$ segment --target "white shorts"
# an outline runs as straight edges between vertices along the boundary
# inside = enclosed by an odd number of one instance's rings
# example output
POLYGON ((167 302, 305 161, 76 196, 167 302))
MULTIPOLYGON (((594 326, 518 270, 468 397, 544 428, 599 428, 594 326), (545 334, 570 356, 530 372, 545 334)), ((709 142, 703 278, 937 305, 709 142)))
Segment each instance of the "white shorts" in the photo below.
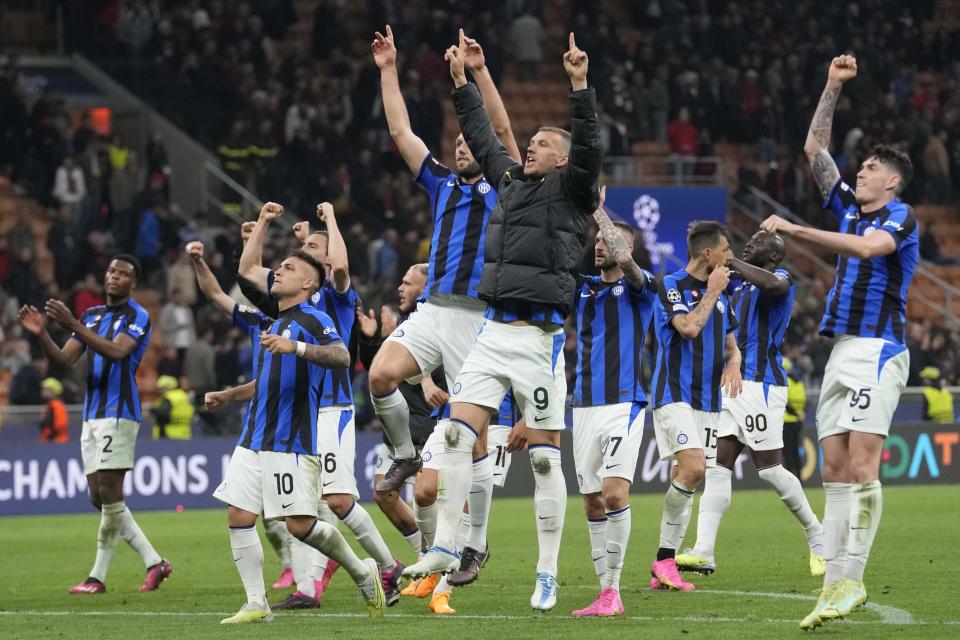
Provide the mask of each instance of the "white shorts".
POLYGON ((787 401, 787 387, 774 385, 753 381, 744 381, 741 393, 735 398, 730 398, 724 390, 719 425, 718 437, 734 437, 753 451, 779 450, 783 448, 783 430, 785 409, 787 401))
POLYGON ((906 347, 877 338, 842 336, 835 344, 825 369, 816 416, 818 439, 853 431, 875 434, 885 438, 889 433, 892 418, 908 378, 910 357, 906 347))
MULTIPOLYGON (((374 475, 384 476, 391 466, 394 460, 391 449, 388 445, 381 443, 374 449, 377 457, 374 475)), ((415 475, 405 479, 404 484, 413 486, 415 483, 415 475)))
POLYGON ((704 449, 707 467, 714 467, 716 463, 719 413, 694 410, 689 404, 680 402, 665 405, 653 410, 654 429, 661 460, 673 459, 678 451, 689 449, 704 449))
POLYGON ((317 441, 318 460, 320 467, 320 495, 349 494, 359 501, 359 493, 354 473, 355 461, 355 427, 353 406, 348 407, 322 407, 318 414, 317 441))
POLYGON ((213 497, 227 504, 255 514, 263 513, 265 520, 290 516, 317 516, 319 469, 316 455, 264 451, 258 452, 239 446, 234 449, 224 480, 213 493, 213 497))
POLYGON ((83 421, 82 425, 81 440, 81 453, 85 475, 104 470, 123 470, 132 469, 134 465, 135 447, 140 425, 140 423, 126 419, 113 417, 83 421))
POLYGON ((449 389, 451 387, 484 322, 484 310, 480 307, 473 308, 435 303, 429 300, 418 304, 417 310, 385 340, 400 343, 412 354, 422 373, 406 381, 417 385, 424 374, 430 373, 439 366, 443 366, 449 389))
POLYGON ((507 452, 507 441, 512 429, 511 427, 499 425, 490 425, 488 428, 487 447, 488 455, 492 457, 494 466, 493 473, 493 483, 495 487, 504 487, 511 462, 512 453, 507 452))
POLYGON ((442 466, 443 456, 445 445, 445 430, 447 425, 443 422, 439 422, 429 436, 421 450, 421 459, 423 464, 422 468, 437 471, 439 472, 442 466))
POLYGON ((565 336, 562 327, 548 331, 532 325, 513 325, 491 321, 486 321, 451 390, 451 403, 464 402, 490 408, 493 412, 499 408, 508 389, 512 387, 515 400, 522 415, 526 417, 528 428, 559 431, 565 429, 564 418, 567 389, 563 350, 565 336))
POLYGON ((603 479, 609 477, 623 478, 632 483, 640 451, 645 410, 640 403, 628 402, 616 404, 573 408, 573 440, 574 460, 581 494, 601 493, 603 479))

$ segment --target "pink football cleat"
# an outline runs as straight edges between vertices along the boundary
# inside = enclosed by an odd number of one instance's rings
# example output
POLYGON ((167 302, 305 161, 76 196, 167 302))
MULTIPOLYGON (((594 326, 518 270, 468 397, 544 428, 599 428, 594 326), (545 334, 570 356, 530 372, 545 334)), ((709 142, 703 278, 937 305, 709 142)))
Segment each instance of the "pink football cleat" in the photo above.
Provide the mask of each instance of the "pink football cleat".
POLYGON ((571 612, 571 617, 592 617, 597 615, 597 609, 603 592, 599 592, 595 598, 587 607, 571 612))
POLYGON ((685 582, 681 577, 674 558, 668 558, 663 560, 654 562, 651 568, 651 575, 660 582, 661 587, 665 587, 671 589, 686 591, 692 590, 696 587, 691 583, 685 582))
POLYGON ((69 594, 82 595, 102 594, 106 592, 105 584, 93 578, 87 578, 85 581, 69 589, 69 594))
POLYGON ((611 588, 607 588, 602 591, 598 600, 595 615, 598 617, 604 617, 619 616, 624 614, 624 608, 623 603, 617 590, 611 588))
POLYGON ((332 559, 328 559, 328 562, 324 572, 316 588, 316 597, 319 599, 329 587, 331 583, 333 575, 340 567, 339 563, 332 559))
POLYGON ((278 578, 272 586, 272 589, 286 589, 294 585, 295 581, 292 569, 288 567, 285 567, 278 578))
POLYGON ((147 569, 145 581, 138 591, 142 592, 157 590, 162 582, 166 580, 173 572, 173 566, 168 562, 163 560, 147 569))

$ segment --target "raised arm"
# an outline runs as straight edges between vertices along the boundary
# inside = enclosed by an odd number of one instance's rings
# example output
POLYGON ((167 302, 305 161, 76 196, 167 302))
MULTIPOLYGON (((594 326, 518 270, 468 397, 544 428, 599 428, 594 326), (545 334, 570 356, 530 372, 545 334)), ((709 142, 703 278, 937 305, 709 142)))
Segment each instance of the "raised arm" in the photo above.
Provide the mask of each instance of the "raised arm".
POLYGON ((701 301, 692 312, 672 316, 671 322, 672 326, 684 339, 690 340, 697 339, 711 315, 721 294, 726 288, 729 281, 729 270, 725 267, 716 267, 708 278, 708 288, 701 301))
POLYGON ((412 132, 409 117, 400 88, 396 60, 397 52, 391 27, 386 25, 386 37, 377 31, 371 46, 375 63, 380 70, 382 98, 384 110, 390 134, 409 168, 414 174, 418 173, 425 157, 429 152, 424 142, 412 132))
POLYGON ((647 280, 642 269, 635 263, 626 241, 620 231, 612 222, 603 207, 605 199, 605 186, 600 188, 600 198, 598 206, 593 215, 598 224, 608 250, 624 273, 624 276, 633 287, 640 290, 647 286, 647 280))
POLYGON ((595 91, 587 88, 588 55, 576 46, 574 33, 570 32, 569 37, 569 49, 563 56, 564 68, 571 82, 572 91, 569 97, 571 109, 571 145, 567 170, 567 191, 574 203, 580 210, 585 212, 594 210, 597 199, 597 186, 601 168, 601 148, 595 91))
POLYGON ((455 88, 452 94, 461 130, 467 144, 481 168, 487 180, 498 187, 506 173, 513 167, 520 171, 518 164, 508 153, 494 132, 490 117, 485 109, 477 87, 468 83, 465 75, 466 41, 462 28, 459 33, 459 44, 449 47, 443 58, 448 61, 455 88))
MULTIPOLYGON (((101 336, 88 328, 85 324, 76 319, 64 303, 58 300, 52 299, 47 301, 45 308, 46 314, 64 328, 73 332, 73 337, 100 355, 110 360, 118 361, 124 359, 136 348, 138 341, 126 332, 120 332, 111 340, 101 336)), ((146 326, 137 326, 138 333, 142 335, 146 330, 146 326)), ((145 323, 145 325, 149 324, 148 318, 145 323)))
POLYGON ((257 221, 242 251, 238 271, 240 275, 253 282, 262 291, 267 292, 267 279, 270 270, 262 266, 262 245, 266 235, 267 229, 272 221, 278 218, 283 212, 283 206, 272 202, 268 202, 262 207, 257 221))
POLYGON ((196 274, 198 285, 201 291, 208 300, 227 314, 232 314, 236 303, 224 292, 204 259, 204 247, 201 241, 192 241, 186 245, 185 250, 190 257, 196 274))
POLYGON ((76 340, 68 340, 62 349, 57 345, 46 330, 46 316, 32 305, 25 305, 19 310, 18 317, 21 324, 27 332, 37 337, 39 344, 49 360, 61 368, 70 368, 77 362, 84 349, 83 344, 76 340))
POLYGON ((328 259, 330 263, 331 274, 329 274, 335 289, 339 293, 346 293, 350 285, 349 263, 347 249, 342 234, 339 230, 333 206, 329 201, 317 205, 317 217, 326 224, 328 235, 328 259))
POLYGON ((790 287, 790 281, 786 278, 761 268, 755 266, 736 258, 731 258, 726 265, 729 269, 739 272, 743 277, 743 279, 758 287, 762 291, 770 295, 779 297, 788 294, 790 287))
POLYGON ((841 55, 832 60, 828 74, 828 80, 821 96, 811 123, 804 146, 804 150, 812 169, 813 175, 823 197, 827 198, 839 178, 839 171, 829 151, 833 114, 844 82, 856 76, 857 72, 857 61, 853 56, 841 55))
POLYGON ((508 155, 517 163, 521 162, 520 151, 512 130, 508 114, 488 68, 485 65, 485 60, 482 48, 475 39, 465 37, 466 50, 465 59, 465 65, 471 72, 491 121, 496 136, 502 143, 508 155))
MULTIPOLYGON (((775 215, 767 218, 761 224, 761 228, 769 232, 788 236, 795 239, 807 241, 839 254, 860 259, 869 259, 890 254, 897 250, 897 242, 891 233, 872 233, 866 236, 828 231, 795 224, 775 215)), ((911 216, 895 233, 908 235, 915 229, 916 221, 911 216)), ((885 230, 885 225, 879 228, 885 230)))

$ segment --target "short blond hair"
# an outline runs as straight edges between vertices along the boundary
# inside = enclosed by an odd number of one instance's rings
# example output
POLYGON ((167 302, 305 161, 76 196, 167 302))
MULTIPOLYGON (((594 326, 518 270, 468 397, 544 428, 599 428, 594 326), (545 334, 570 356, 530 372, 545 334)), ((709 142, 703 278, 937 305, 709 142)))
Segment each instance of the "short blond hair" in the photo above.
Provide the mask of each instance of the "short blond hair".
POLYGON ((571 134, 564 129, 558 127, 548 126, 541 126, 538 130, 538 132, 547 132, 557 134, 564 142, 567 152, 569 152, 572 141, 571 134))

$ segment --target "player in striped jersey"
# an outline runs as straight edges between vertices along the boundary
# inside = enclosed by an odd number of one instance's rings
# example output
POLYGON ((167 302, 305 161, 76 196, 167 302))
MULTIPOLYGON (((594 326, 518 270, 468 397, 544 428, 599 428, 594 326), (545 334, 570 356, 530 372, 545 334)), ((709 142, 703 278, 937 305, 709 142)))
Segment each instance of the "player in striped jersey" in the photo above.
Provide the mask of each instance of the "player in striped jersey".
POLYGON ((858 172, 855 191, 843 181, 829 151, 833 112, 844 83, 857 75, 856 58, 845 54, 832 60, 826 85, 813 118, 804 147, 825 205, 837 215, 840 232, 830 232, 794 224, 774 215, 761 224, 765 230, 817 244, 838 254, 836 279, 828 297, 820 331, 823 336, 838 338, 825 369, 817 411, 817 432, 823 454, 825 555, 827 562, 823 589, 815 609, 800 624, 804 629, 819 626, 823 621, 844 617, 867 601, 863 575, 882 512, 882 494, 878 474, 885 438, 909 372, 909 354, 905 344, 906 296, 917 265, 919 229, 911 208, 898 197, 912 177, 913 169, 908 155, 894 147, 881 145, 869 151, 858 172))
POLYGON ((761 230, 754 234, 745 245, 742 261, 732 257, 726 265, 735 273, 728 289, 732 292, 732 304, 739 324, 736 331, 737 342, 743 358, 743 390, 737 398, 724 397, 718 434, 717 465, 707 469, 704 492, 700 500, 696 544, 676 557, 678 568, 709 574, 716 570, 714 547, 720 522, 731 500, 733 471, 736 460, 746 445, 761 478, 772 485, 783 502, 802 525, 810 550, 810 569, 813 576, 823 575, 823 529, 810 507, 798 478, 783 467, 783 428, 787 397, 787 384, 780 348, 791 314, 795 292, 792 276, 779 266, 785 255, 785 245, 782 237, 761 230))
POLYGON ((594 216, 600 226, 595 241, 595 264, 601 271, 601 276, 582 276, 576 302, 577 338, 577 362, 573 404, 574 457, 580 491, 583 496, 591 544, 591 554, 601 591, 590 605, 571 613, 574 617, 623 615, 624 609, 619 592, 619 584, 631 528, 629 493, 639 455, 647 397, 641 386, 642 352, 644 338, 648 330, 656 298, 657 284, 653 275, 639 267, 633 260, 634 229, 625 223, 612 223, 603 208, 605 188, 594 216))
MULTIPOLYGON (((362 546, 380 565, 389 607, 399 601, 399 580, 404 566, 394 558, 366 509, 358 503, 359 495, 354 472, 355 456, 355 432, 353 398, 349 367, 331 369, 324 375, 320 395, 318 450, 323 466, 321 511, 327 506, 354 534, 362 546)), ((350 279, 347 252, 331 203, 317 205, 317 216, 326 226, 327 247, 318 242, 315 249, 308 246, 312 236, 308 236, 303 250, 313 258, 329 265, 330 275, 319 290, 310 297, 310 303, 327 314, 346 344, 350 344, 359 299, 350 279)), ((268 225, 284 212, 280 205, 268 203, 263 208, 241 257, 240 270, 242 276, 253 283, 261 292, 271 294, 274 273, 260 264, 260 251, 268 225)), ((294 593, 294 600, 281 608, 298 608, 298 601, 305 606, 312 606, 309 588, 302 600, 294 593)))
MULTIPOLYGON (((433 215, 433 230, 425 299, 414 314, 383 344, 371 367, 369 381, 373 405, 393 449, 393 463, 375 489, 379 491, 398 490, 405 479, 418 471, 422 464, 415 450, 409 431, 409 409, 397 386, 403 380, 416 381, 442 364, 450 389, 481 326, 486 305, 478 299, 486 227, 498 194, 485 177, 461 133, 455 141, 456 171, 452 171, 437 161, 420 138, 413 133, 400 88, 396 62, 397 52, 391 27, 386 25, 386 35, 377 32, 371 46, 374 60, 381 73, 382 101, 391 136, 417 182, 428 194, 433 215)), ((520 156, 504 106, 485 64, 482 48, 476 41, 468 39, 467 63, 480 90, 496 133, 513 159, 518 162, 520 156)), ((481 455, 485 452, 481 442, 475 453, 481 455)))
POLYGON ((652 568, 651 587, 690 590, 695 587, 681 579, 674 558, 690 519, 694 491, 703 479, 706 467, 715 465, 722 388, 732 397, 738 396, 742 382, 740 369, 741 355, 733 332, 737 325, 726 289, 729 281, 729 269, 724 265, 731 256, 726 229, 716 221, 691 222, 687 237, 689 261, 685 269, 663 276, 659 286, 659 296, 654 309, 654 323, 657 340, 657 357, 652 384, 654 428, 661 459, 672 459, 676 462, 665 498, 658 553, 652 568))
POLYGON ((88 348, 86 390, 84 398, 81 450, 91 501, 101 514, 95 563, 87 579, 70 589, 71 594, 93 594, 106 592, 105 580, 117 539, 122 538, 141 556, 147 568, 146 580, 139 591, 155 590, 172 572, 172 566, 159 556, 135 521, 124 501, 123 484, 126 472, 133 467, 135 444, 142 416, 139 393, 135 375, 151 336, 151 323, 147 310, 130 297, 140 278, 140 264, 132 255, 120 254, 111 259, 105 275, 104 284, 107 304, 87 309, 78 321, 62 301, 50 299, 45 306, 45 315, 31 305, 20 308, 19 320, 27 332, 34 335, 48 358, 60 368, 71 368, 88 348), (72 334, 62 349, 53 342, 45 328, 48 317, 72 334))
MULTIPOLYGON (((252 401, 223 482, 212 495, 228 505, 228 519, 235 562, 247 595, 247 602, 237 614, 221 621, 225 624, 264 622, 273 618, 266 600, 262 571, 263 553, 254 523, 262 511, 265 518, 283 518, 291 535, 338 561, 355 581, 372 617, 381 617, 386 602, 375 559, 359 560, 335 526, 316 520, 320 470, 318 459, 318 415, 323 379, 331 368, 348 366, 350 357, 330 318, 308 302, 324 280, 324 267, 307 254, 299 251, 282 261, 273 280, 273 296, 278 299, 279 317, 271 322, 263 315, 257 323, 270 326, 261 332, 254 365, 255 384, 246 386, 252 401)), ((243 399, 238 393, 233 399, 243 399)))

